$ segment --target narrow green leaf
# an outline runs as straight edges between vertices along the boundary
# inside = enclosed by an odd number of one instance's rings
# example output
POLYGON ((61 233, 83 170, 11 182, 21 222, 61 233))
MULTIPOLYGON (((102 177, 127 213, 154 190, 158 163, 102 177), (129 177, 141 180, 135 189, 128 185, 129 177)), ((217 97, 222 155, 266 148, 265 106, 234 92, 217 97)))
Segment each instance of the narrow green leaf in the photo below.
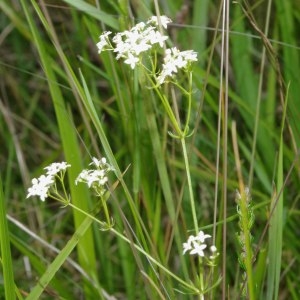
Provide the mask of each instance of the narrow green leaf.
POLYGON ((118 23, 117 18, 115 18, 96 7, 83 0, 64 0, 62 1, 77 9, 87 14, 109 26, 114 29, 118 29, 118 23))
POLYGON ((92 220, 90 217, 85 217, 84 221, 83 221, 66 245, 57 256, 53 262, 49 266, 46 271, 39 280, 37 284, 32 290, 26 299, 29 300, 35 300, 39 299, 43 292, 57 272, 61 267, 66 260, 70 255, 73 250, 78 244, 82 239, 91 226, 92 220))
POLYGON ((16 298, 14 281, 13 268, 11 252, 10 245, 9 232, 6 215, 5 200, 2 183, 2 179, 0 174, 0 232, 1 254, 1 260, 3 271, 4 282, 5 294, 5 299, 12 300, 16 298))
MULTIPOLYGON (((60 135, 66 160, 72 166, 68 172, 69 185, 73 204, 84 211, 89 211, 89 196, 87 188, 83 185, 75 186, 75 180, 83 168, 82 165, 82 158, 77 141, 76 131, 72 122, 70 114, 68 113, 60 87, 56 84, 57 80, 53 70, 53 62, 46 50, 45 45, 35 24, 33 18, 28 9, 28 4, 21 0, 22 5, 34 39, 44 71, 49 83, 49 87, 54 106, 59 127, 60 135)), ((94 245, 92 233, 92 229, 86 231, 85 235, 78 244, 78 253, 80 263, 84 270, 88 270, 93 278, 96 279, 96 263, 94 245)), ((32 1, 34 7, 42 22, 51 35, 51 30, 50 26, 47 26, 47 23, 35 1, 32 1)), ((84 219, 83 215, 77 211, 73 211, 75 224, 75 228, 78 228, 84 219)))
MULTIPOLYGON (((282 63, 284 67, 282 69, 285 81, 290 84, 289 89, 289 95, 288 112, 289 116, 288 120, 294 133, 295 141, 298 148, 300 144, 300 130, 299 115, 300 100, 299 96, 300 92, 300 84, 299 75, 300 61, 299 50, 294 47, 283 46, 283 61, 282 63)), ((288 45, 296 45, 298 40, 298 26, 295 22, 294 17, 294 9, 292 1, 287 1, 275 0, 276 7, 276 11, 278 20, 278 24, 280 33, 280 40, 288 45)))
POLYGON ((279 287, 281 267, 282 247, 283 223, 283 203, 284 199, 283 190, 283 183, 284 179, 283 170, 283 136, 287 105, 288 101, 286 99, 282 119, 281 132, 281 136, 280 140, 278 157, 277 180, 276 186, 275 195, 272 200, 270 210, 273 214, 271 216, 269 234, 269 242, 268 259, 269 265, 267 281, 267 300, 277 300, 279 293, 279 287))

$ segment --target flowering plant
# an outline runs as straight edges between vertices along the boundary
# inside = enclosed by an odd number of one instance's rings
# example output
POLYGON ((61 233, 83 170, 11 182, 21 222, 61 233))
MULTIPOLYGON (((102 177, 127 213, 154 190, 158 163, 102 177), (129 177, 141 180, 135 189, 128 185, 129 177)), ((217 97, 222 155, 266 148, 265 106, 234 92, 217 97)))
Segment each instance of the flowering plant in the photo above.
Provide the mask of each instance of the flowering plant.
POLYGON ((46 198, 50 196, 57 199, 61 201, 68 198, 65 192, 65 198, 59 195, 57 187, 56 180, 63 184, 64 177, 65 175, 66 169, 70 167, 71 165, 64 162, 58 163, 53 163, 43 169, 47 170, 46 173, 37 178, 32 178, 32 186, 28 188, 27 198, 34 196, 38 196, 44 202, 46 198))
MULTIPOLYGON (((203 261, 205 259, 209 266, 213 267, 218 254, 217 249, 214 245, 210 247, 210 255, 206 258, 206 251, 207 245, 204 241, 212 236, 198 230, 198 225, 190 175, 188 158, 186 148, 185 139, 190 135, 189 130, 189 124, 191 112, 192 92, 192 64, 198 60, 197 53, 192 50, 181 51, 176 47, 168 48, 167 42, 168 38, 163 32, 172 21, 168 17, 164 16, 159 17, 153 16, 146 22, 141 22, 135 25, 129 30, 117 33, 111 38, 112 32, 105 32, 100 35, 100 40, 97 44, 98 52, 111 51, 116 54, 116 60, 121 60, 133 70, 139 69, 143 71, 147 79, 147 83, 155 92, 162 103, 172 125, 175 130, 175 134, 169 133, 172 137, 180 139, 183 152, 189 190, 191 208, 195 231, 199 233, 195 236, 191 235, 183 246, 183 254, 189 253, 192 255, 198 255, 200 264, 199 285, 199 293, 202 300, 205 292, 203 261), (171 107, 166 87, 171 84, 171 88, 175 87, 186 98, 188 103, 187 115, 183 129, 178 116, 178 112, 174 112, 174 108, 171 107), (188 85, 186 89, 181 75, 186 76, 188 85)), ((141 82, 143 87, 145 82, 141 82)), ((169 93, 173 95, 176 93, 169 93)))
POLYGON ((162 34, 162 28, 167 29, 168 24, 172 22, 167 16, 161 16, 160 18, 153 16, 146 22, 141 22, 137 24, 129 30, 117 33, 110 39, 112 32, 108 31, 101 34, 99 38, 101 40, 97 43, 98 53, 105 51, 113 51, 116 55, 117 60, 122 59, 124 63, 130 65, 132 70, 141 67, 144 71, 149 82, 150 82, 161 100, 173 126, 177 134, 171 136, 182 138, 188 135, 188 126, 190 117, 192 86, 192 63, 197 61, 197 53, 192 50, 180 51, 175 47, 167 48, 166 42, 169 37, 162 34), (187 96, 188 102, 188 108, 186 124, 182 130, 169 103, 168 98, 160 88, 162 84, 172 83, 179 88, 182 93, 187 96), (177 82, 176 75, 181 71, 188 76, 188 89, 186 89, 177 82))
MULTIPOLYGON (((202 231, 199 231, 199 232, 196 236, 190 235, 186 243, 183 243, 183 254, 185 254, 189 251, 190 255, 195 255, 195 254, 202 258, 203 257, 207 258, 206 254, 204 250, 208 247, 204 240, 212 237, 208 234, 206 234, 202 231)), ((209 264, 212 265, 214 261, 217 257, 220 254, 217 252, 217 248, 213 245, 209 247, 211 254, 208 258, 209 264)))
POLYGON ((166 41, 168 37, 162 34, 162 28, 167 29, 168 24, 172 22, 168 17, 164 16, 157 17, 153 15, 146 23, 140 22, 129 30, 117 33, 110 41, 111 32, 105 32, 100 35, 100 40, 97 44, 98 52, 107 51, 112 51, 117 53, 116 60, 123 59, 125 64, 129 64, 132 70, 138 67, 145 71, 146 77, 162 103, 165 110, 176 133, 169 133, 172 137, 180 139, 183 152, 189 190, 192 213, 195 231, 198 231, 198 225, 192 188, 185 138, 189 136, 189 124, 191 112, 192 92, 192 63, 197 61, 197 53, 192 50, 180 51, 175 47, 171 48, 167 48, 166 41), (170 104, 168 93, 161 86, 168 83, 175 85, 178 89, 187 99, 187 114, 185 124, 182 129, 181 123, 178 117, 179 113, 174 111, 170 104), (186 89, 176 78, 179 73, 181 69, 188 78, 188 86, 186 89), (164 54, 161 65, 159 65, 159 58, 162 53, 164 54))
POLYGON ((110 216, 107 205, 107 198, 108 173, 114 170, 105 158, 93 158, 89 168, 82 170, 75 180, 75 184, 84 183, 91 189, 99 199, 100 204, 105 216, 105 223, 92 216, 73 205, 64 185, 64 178, 67 168, 72 167, 65 162, 55 163, 45 168, 46 173, 32 180, 32 185, 28 190, 27 197, 38 196, 43 202, 48 197, 54 198, 66 206, 70 206, 100 223, 103 230, 109 230, 145 255, 151 263, 155 263, 173 277, 194 293, 199 294, 201 300, 207 291, 206 286, 203 261, 207 262, 210 267, 214 267, 214 262, 218 255, 217 249, 214 245, 208 248, 206 241, 211 236, 198 229, 198 222, 193 194, 189 167, 189 163, 185 140, 189 135, 189 124, 191 112, 192 92, 192 64, 197 61, 197 53, 192 50, 181 51, 176 47, 168 47, 167 43, 168 37, 163 32, 172 21, 165 16, 157 17, 153 16, 146 22, 140 22, 130 29, 114 34, 109 31, 102 33, 97 44, 98 52, 109 51, 114 53, 117 61, 123 61, 132 71, 144 75, 138 77, 140 84, 145 88, 145 82, 141 82, 145 77, 147 81, 147 88, 151 88, 161 101, 175 132, 169 135, 180 140, 182 147, 188 185, 192 215, 196 236, 191 235, 183 246, 183 254, 197 255, 199 260, 199 283, 195 286, 182 280, 168 270, 157 261, 138 244, 113 228, 114 224, 110 216), (187 100, 187 114, 183 127, 179 119, 179 114, 176 110, 176 105, 171 106, 170 95, 174 98, 176 93, 167 93, 174 88, 178 90, 177 94, 182 93, 187 100), (210 249, 210 256, 207 256, 207 249, 210 249), (187 81, 182 80, 182 75, 187 78, 187 81), (183 85, 187 82, 187 88, 183 85))
POLYGON ((200 264, 200 294, 202 298, 204 293, 203 266, 203 259, 205 259, 212 268, 218 255, 217 249, 214 245, 210 247, 210 256, 206 258, 205 253, 207 246, 205 242, 211 236, 198 230, 198 224, 192 187, 189 168, 189 163, 186 149, 185 138, 189 136, 189 124, 191 111, 192 93, 192 64, 198 60, 197 53, 192 50, 181 51, 176 47, 167 48, 167 44, 168 36, 163 34, 163 29, 165 30, 172 21, 166 16, 157 17, 153 16, 146 23, 142 22, 137 24, 129 30, 117 33, 111 38, 112 32, 105 32, 100 36, 100 40, 97 44, 98 52, 111 51, 115 53, 117 60, 123 60, 125 64, 129 65, 132 70, 139 68, 143 70, 147 80, 160 99, 172 125, 175 130, 175 134, 171 133, 170 136, 180 139, 184 156, 190 199, 191 208, 195 231, 199 233, 195 236, 190 236, 187 242, 183 244, 183 254, 188 252, 192 255, 198 254, 200 264), (178 118, 178 112, 174 112, 174 108, 171 107, 168 94, 163 86, 170 84, 178 89, 186 98, 188 103, 187 115, 183 129, 178 118), (188 88, 183 85, 184 81, 178 79, 180 75, 187 76, 188 88))
POLYGON ((93 188, 97 195, 99 196, 103 196, 106 190, 105 185, 108 181, 107 174, 108 172, 113 170, 112 166, 108 164, 105 157, 102 157, 100 160, 94 157, 93 156, 91 164, 89 165, 93 165, 97 168, 95 169, 89 169, 91 170, 84 169, 78 176, 75 181, 76 186, 80 181, 87 184, 89 188, 93 188))
MULTIPOLYGON (((32 186, 28 188, 27 198, 34 196, 38 196, 41 201, 45 201, 46 198, 49 197, 59 201, 65 206, 69 205, 75 209, 80 210, 80 209, 72 204, 64 184, 64 178, 67 168, 71 167, 71 165, 64 162, 58 162, 48 165, 50 166, 45 167, 46 173, 37 178, 32 178, 32 186), (57 188, 59 183, 61 190, 57 188)), ((91 170, 84 169, 78 176, 75 181, 76 186, 80 182, 86 183, 88 187, 94 190, 96 194, 96 196, 100 198, 101 205, 104 211, 106 218, 106 222, 102 222, 103 228, 104 229, 110 228, 113 224, 109 215, 106 203, 105 194, 107 181, 108 183, 107 173, 115 169, 107 163, 106 158, 102 157, 100 160, 94 157, 93 156, 91 165, 95 165, 96 169, 89 169, 91 170)))

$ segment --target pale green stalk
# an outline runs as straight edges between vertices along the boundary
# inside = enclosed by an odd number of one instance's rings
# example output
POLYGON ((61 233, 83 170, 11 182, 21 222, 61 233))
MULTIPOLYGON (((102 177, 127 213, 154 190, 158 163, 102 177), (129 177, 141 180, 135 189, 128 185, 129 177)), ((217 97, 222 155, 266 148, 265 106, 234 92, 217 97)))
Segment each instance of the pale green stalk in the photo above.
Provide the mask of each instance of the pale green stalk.
POLYGON ((190 173, 189 164, 186 146, 185 139, 186 138, 181 138, 180 140, 181 142, 183 153, 184 160, 186 172, 188 187, 190 199, 190 203, 191 207, 193 220, 194 224, 194 228, 197 234, 198 232, 198 225, 196 211, 194 198, 193 193, 191 177, 190 173))
POLYGON ((161 90, 153 81, 147 72, 146 73, 148 78, 152 83, 157 94, 161 100, 169 118, 176 131, 177 136, 171 134, 171 136, 179 138, 181 143, 183 154, 187 178, 189 194, 190 198, 190 202, 195 231, 198 233, 198 224, 196 212, 195 203, 192 186, 191 176, 190 174, 189 163, 186 144, 185 140, 188 133, 189 123, 191 112, 191 108, 192 96, 191 98, 192 90, 192 72, 189 72, 189 90, 188 92, 180 86, 176 84, 184 93, 188 95, 188 109, 186 122, 183 132, 180 127, 167 98, 161 91, 161 90))
MULTIPOLYGON (((167 99, 164 95, 160 93, 160 89, 156 88, 156 91, 159 95, 160 99, 161 99, 169 117, 176 130, 177 134, 179 133, 180 140, 182 148, 185 168, 186 172, 187 180, 189 195, 191 209, 195 232, 198 233, 199 230, 194 197, 191 177, 188 157, 186 143, 185 139, 188 134, 191 111, 192 77, 192 72, 189 72, 189 91, 187 92, 180 86, 176 84, 181 90, 184 90, 184 93, 188 95, 188 108, 186 122, 185 126, 183 131, 181 130, 179 125, 173 112, 167 99)), ((200 270, 199 274, 200 284, 200 299, 203 300, 204 298, 203 292, 204 290, 204 276, 203 263, 201 258, 199 258, 200 262, 200 270)))
POLYGON ((179 283, 183 286, 189 289, 198 295, 199 291, 195 286, 189 284, 173 273, 169 270, 167 269, 150 255, 139 246, 133 243, 132 242, 132 241, 120 233, 113 228, 111 228, 110 231, 120 238, 125 241, 136 249, 146 257, 152 262, 164 271, 165 273, 169 275, 173 278, 179 283))
POLYGON ((186 123, 184 129, 184 135, 186 135, 188 134, 190 118, 191 116, 191 112, 192 94, 192 82, 193 76, 192 72, 189 72, 189 92, 187 93, 188 97, 188 105, 187 114, 186 123))
POLYGON ((202 300, 204 300, 204 292, 203 294, 204 288, 204 274, 203 261, 201 257, 199 258, 200 268, 200 274, 199 272, 200 279, 199 277, 200 281, 200 286, 201 294, 199 295, 199 299, 202 300))
MULTIPOLYGON (((107 229, 126 242, 132 246, 145 256, 150 261, 160 268, 167 274, 169 275, 177 281, 183 286, 187 288, 196 293, 199 293, 199 290, 192 285, 191 285, 187 283, 179 277, 166 268, 160 263, 156 260, 142 248, 120 233, 112 227, 108 228, 107 229)), ((84 211, 72 204, 72 203, 68 202, 67 206, 68 205, 74 209, 80 212, 89 218, 102 226, 103 226, 103 223, 92 215, 84 211)))
POLYGON ((175 129, 177 135, 181 137, 183 133, 178 123, 171 107, 168 100, 165 95, 161 92, 159 87, 155 85, 155 83, 151 80, 152 83, 154 87, 154 89, 162 102, 163 105, 169 118, 171 122, 171 123, 175 129))
MULTIPOLYGON (((186 143, 185 139, 188 136, 189 124, 191 113, 192 91, 192 72, 189 72, 188 83, 188 91, 181 86, 175 82, 173 83, 187 96, 188 106, 186 121, 183 132, 177 120, 166 96, 161 92, 161 90, 155 83, 149 75, 147 71, 146 73, 148 78, 154 87, 157 94, 161 100, 169 118, 171 122, 175 129, 177 135, 169 134, 176 138, 180 138, 183 154, 185 168, 186 172, 188 187, 190 203, 191 208, 194 227, 195 232, 198 233, 199 230, 197 217, 194 197, 191 177, 188 157, 186 143)), ((201 258, 199 258, 200 269, 199 274, 200 288, 199 299, 204 300, 204 294, 203 296, 204 286, 204 275, 203 262, 201 258)))
POLYGON ((197 216, 196 212, 194 196, 193 192, 191 176, 190 172, 189 163, 186 144, 185 140, 186 136, 188 133, 189 123, 191 111, 191 107, 192 97, 191 98, 192 90, 192 72, 190 72, 189 75, 189 82, 188 103, 188 109, 186 123, 182 139, 181 137, 181 142, 183 153, 186 172, 188 187, 190 199, 190 203, 194 225, 194 227, 196 234, 197 234, 199 230, 198 225, 197 216))

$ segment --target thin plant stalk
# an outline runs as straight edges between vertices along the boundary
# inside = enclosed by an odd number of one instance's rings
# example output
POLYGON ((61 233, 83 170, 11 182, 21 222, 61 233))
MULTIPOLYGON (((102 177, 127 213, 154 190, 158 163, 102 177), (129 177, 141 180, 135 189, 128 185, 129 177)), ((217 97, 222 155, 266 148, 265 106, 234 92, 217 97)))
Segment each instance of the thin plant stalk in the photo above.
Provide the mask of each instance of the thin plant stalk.
MULTIPOLYGON (((183 286, 191 290, 195 293, 199 293, 199 290, 192 285, 189 284, 170 271, 161 264, 142 248, 136 244, 131 242, 131 240, 120 233, 112 227, 108 228, 108 230, 112 232, 112 233, 120 238, 135 248, 152 262, 177 281, 183 286)), ((90 214, 82 210, 76 206, 69 202, 67 202, 67 205, 78 211, 89 218, 102 226, 103 226, 103 222, 97 219, 97 218, 90 214)))
POLYGON ((184 162, 186 172, 188 187, 189 192, 190 202, 192 213, 193 220, 194 224, 194 228, 197 234, 199 230, 198 227, 198 225, 196 212, 195 203, 192 186, 191 176, 190 174, 189 163, 188 158, 186 144, 185 139, 184 137, 180 139, 182 147, 183 152, 184 162))

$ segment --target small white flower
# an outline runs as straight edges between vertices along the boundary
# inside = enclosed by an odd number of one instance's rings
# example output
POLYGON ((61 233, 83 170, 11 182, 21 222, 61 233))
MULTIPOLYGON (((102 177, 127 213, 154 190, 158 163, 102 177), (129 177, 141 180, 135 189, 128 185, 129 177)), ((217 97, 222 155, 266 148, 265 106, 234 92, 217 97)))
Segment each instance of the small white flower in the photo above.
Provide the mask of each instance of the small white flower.
POLYGON ((175 74, 173 73, 177 73, 177 69, 175 64, 171 63, 168 63, 163 65, 163 69, 162 71, 157 78, 157 80, 160 85, 164 83, 166 78, 167 77, 171 77, 175 74))
POLYGON ((217 250, 216 246, 212 245, 210 248, 210 251, 213 253, 215 253, 217 250))
POLYGON ((32 186, 29 188, 28 189, 27 197, 25 198, 28 198, 32 196, 38 196, 44 202, 48 194, 49 189, 52 185, 54 182, 53 176, 49 175, 45 176, 46 175, 42 175, 38 178, 33 178, 32 181, 32 186))
POLYGON ((88 165, 94 165, 98 168, 99 168, 106 165, 106 158, 104 157, 103 156, 100 160, 95 157, 92 157, 92 162, 88 165))
POLYGON ((97 168, 95 169, 88 169, 90 170, 85 169, 79 174, 75 181, 76 186, 79 182, 81 182, 86 183, 90 189, 92 187, 96 192, 99 196, 104 194, 106 190, 105 185, 108 181, 108 177, 106 175, 108 172, 114 170, 112 166, 108 164, 106 158, 102 156, 101 160, 94 157, 93 156, 92 161, 89 165, 93 165, 97 168))
POLYGON ((128 58, 123 62, 130 65, 131 69, 134 69, 136 65, 139 61, 139 58, 135 56, 131 53, 128 53, 128 58))
POLYGON ((195 241, 193 243, 193 248, 190 252, 191 255, 196 254, 197 254, 201 257, 204 257, 205 255, 203 250, 208 246, 205 244, 201 244, 195 241))
POLYGON ((75 181, 76 186, 78 182, 83 182, 87 184, 89 186, 87 187, 96 186, 103 186, 108 180, 108 179, 105 174, 105 171, 103 170, 83 170, 78 176, 75 181))
POLYGON ((46 174, 41 176, 37 178, 33 178, 32 181, 32 186, 28 188, 27 198, 31 197, 32 196, 38 196, 43 202, 50 194, 49 189, 55 184, 55 180, 56 176, 60 176, 62 181, 66 169, 72 165, 65 163, 67 162, 59 162, 57 163, 55 162, 44 168, 46 170, 46 174), (63 172, 59 175, 56 175, 61 172, 63 172))
POLYGON ((182 51, 180 54, 186 61, 191 62, 196 61, 198 60, 197 56, 197 52, 196 52, 192 50, 185 50, 187 51, 182 51))
POLYGON ((192 250, 192 246, 191 243, 194 239, 194 236, 190 235, 192 236, 189 236, 188 241, 185 243, 183 243, 183 249, 184 247, 183 253, 184 255, 187 251, 192 250))
POLYGON ((160 85, 165 82, 166 78, 168 77, 172 77, 176 72, 177 74, 178 69, 183 69, 189 66, 191 62, 197 61, 197 53, 191 50, 184 51, 180 51, 175 47, 174 47, 170 49, 166 49, 166 50, 163 67, 161 72, 157 78, 157 81, 160 85))
POLYGON ((127 43, 132 45, 136 44, 140 39, 141 41, 142 36, 140 32, 134 28, 133 27, 130 31, 126 31, 126 36, 125 34, 126 40, 125 38, 124 42, 128 42, 127 43))
POLYGON ((200 231, 196 237, 196 239, 202 243, 206 240, 204 239, 211 238, 211 236, 207 234, 203 234, 205 233, 202 231, 200 231))
POLYGON ((168 36, 166 36, 162 35, 159 31, 151 30, 149 33, 148 38, 149 42, 153 45, 154 44, 160 44, 158 45, 162 48, 164 44, 164 43, 168 38, 168 36))
POLYGON ((119 59, 122 57, 126 57, 128 52, 129 52, 132 46, 128 43, 126 43, 122 41, 118 43, 113 51, 117 53, 116 59, 118 60, 119 59))
MULTIPOLYGON (((121 57, 126 64, 130 65, 131 69, 134 69, 141 60, 140 54, 141 54, 150 50, 155 46, 153 45, 158 45, 163 49, 164 44, 168 37, 163 35, 157 30, 159 22, 158 21, 158 17, 154 16, 149 19, 147 23, 141 22, 137 24, 129 30, 117 33, 112 39, 112 45, 109 39, 110 32, 105 32, 100 36, 100 40, 97 44, 99 54, 100 53, 105 50, 113 50, 116 54, 116 58, 118 61, 121 57)), ((165 16, 161 16, 160 21, 163 27, 167 29, 167 24, 171 22, 171 20, 165 16)))
POLYGON ((183 243, 183 254, 186 254, 184 253, 189 252, 191 256, 192 255, 197 254, 198 256, 203 257, 205 256, 204 249, 208 248, 206 247, 208 246, 204 243, 206 239, 211 237, 210 235, 206 234, 205 235, 203 231, 199 231, 199 232, 196 236, 190 235, 186 243, 183 243))
POLYGON ((219 252, 217 252, 217 250, 216 246, 212 245, 210 248, 211 254, 209 257, 210 260, 213 261, 219 256, 219 252))
POLYGON ((192 248, 191 244, 187 243, 183 243, 183 254, 184 254, 188 251, 192 249, 192 248))
MULTIPOLYGON (((172 22, 173 21, 169 18, 163 15, 164 16, 160 16, 160 21, 163 28, 167 29, 168 24, 172 22)), ((157 16, 153 16, 148 20, 147 24, 155 24, 157 27, 159 23, 158 17, 157 16)))
POLYGON ((145 28, 146 24, 143 22, 141 22, 137 24, 133 27, 134 30, 141 31, 145 28))
POLYGON ((112 39, 112 41, 116 44, 118 44, 123 41, 122 37, 124 33, 125 32, 118 32, 120 33, 116 33, 112 39))
POLYGON ((53 163, 43 169, 47 170, 46 174, 49 175, 53 176, 60 172, 60 171, 64 171, 65 170, 72 165, 65 163, 67 162, 61 162, 59 163, 53 163))
POLYGON ((104 157, 100 158, 102 159, 98 159, 94 157, 93 156, 92 161, 89 165, 95 165, 97 169, 100 169, 105 171, 105 173, 109 172, 110 171, 114 171, 114 169, 108 162, 107 164, 107 159, 104 157))
POLYGON ((137 58, 137 60, 139 60, 138 57, 137 57, 139 54, 148 50, 151 48, 151 45, 149 45, 147 40, 145 38, 143 41, 142 39, 139 43, 135 43, 134 46, 133 44, 131 50, 132 52, 128 54, 134 53, 134 57, 135 55, 137 58))
POLYGON ((106 47, 110 45, 108 36, 112 33, 110 31, 106 31, 108 32, 104 32, 101 36, 100 34, 100 40, 96 45, 98 49, 98 53, 100 53, 104 50, 105 50, 106 47))

